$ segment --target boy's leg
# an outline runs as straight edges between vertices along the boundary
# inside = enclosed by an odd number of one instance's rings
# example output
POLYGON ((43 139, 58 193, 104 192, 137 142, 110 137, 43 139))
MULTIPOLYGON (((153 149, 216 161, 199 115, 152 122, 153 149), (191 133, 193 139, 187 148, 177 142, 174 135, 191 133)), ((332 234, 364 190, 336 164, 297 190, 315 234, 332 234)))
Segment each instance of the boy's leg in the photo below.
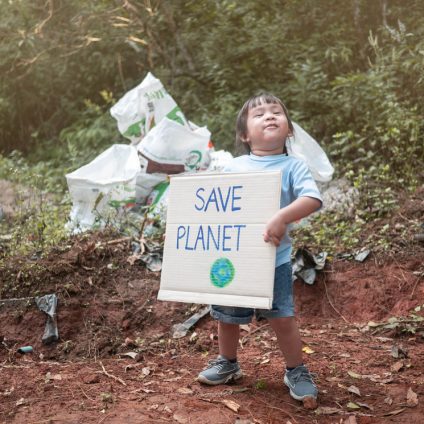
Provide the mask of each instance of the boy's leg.
POLYGON ((220 321, 218 325, 219 352, 220 354, 217 359, 210 361, 207 367, 199 373, 197 380, 202 383, 210 385, 215 385, 228 383, 228 382, 237 380, 243 376, 237 361, 237 350, 239 338, 239 324, 234 324, 224 323, 220 321))
POLYGON ((217 359, 210 361, 207 367, 199 373, 197 380, 200 382, 211 385, 224 384, 242 377, 242 373, 239 365, 237 361, 237 351, 240 332, 239 325, 250 323, 253 315, 253 309, 249 308, 241 308, 212 305, 211 314, 214 319, 218 320, 218 335, 219 355, 217 359))
POLYGON ((225 323, 219 320, 218 327, 218 337, 219 351, 220 355, 224 357, 229 360, 235 360, 237 357, 237 350, 239 341, 240 329, 239 324, 233 324, 225 323))
POLYGON ((307 368, 303 365, 302 356, 302 344, 297 324, 294 317, 284 317, 280 318, 269 319, 270 324, 276 334, 278 343, 281 350, 286 361, 286 372, 284 378, 284 382, 289 388, 290 394, 294 399, 304 401, 304 406, 311 409, 316 408, 316 400, 318 393, 317 388, 307 368))
POLYGON ((279 318, 269 319, 270 326, 272 327, 276 334, 279 347, 285 359, 287 368, 294 368, 303 364, 302 355, 302 344, 301 339, 296 321, 294 317, 283 317, 279 318))

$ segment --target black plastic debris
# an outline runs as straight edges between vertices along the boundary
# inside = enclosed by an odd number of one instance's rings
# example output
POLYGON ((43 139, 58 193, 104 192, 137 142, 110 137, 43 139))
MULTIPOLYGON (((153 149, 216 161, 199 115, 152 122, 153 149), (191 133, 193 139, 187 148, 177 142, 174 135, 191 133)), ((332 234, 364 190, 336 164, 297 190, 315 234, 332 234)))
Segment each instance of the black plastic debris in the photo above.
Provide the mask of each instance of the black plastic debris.
POLYGON ((300 278, 306 283, 311 285, 315 282, 316 276, 317 271, 322 270, 324 267, 327 256, 327 252, 322 252, 317 255, 312 254, 311 252, 304 248, 301 248, 296 251, 294 258, 292 260, 292 271, 293 279, 300 278))
POLYGON ((36 297, 35 300, 36 304, 40 311, 47 313, 47 319, 44 333, 41 341, 45 344, 51 344, 59 339, 57 323, 56 311, 57 307, 57 298, 56 294, 51 294, 40 297, 36 297))

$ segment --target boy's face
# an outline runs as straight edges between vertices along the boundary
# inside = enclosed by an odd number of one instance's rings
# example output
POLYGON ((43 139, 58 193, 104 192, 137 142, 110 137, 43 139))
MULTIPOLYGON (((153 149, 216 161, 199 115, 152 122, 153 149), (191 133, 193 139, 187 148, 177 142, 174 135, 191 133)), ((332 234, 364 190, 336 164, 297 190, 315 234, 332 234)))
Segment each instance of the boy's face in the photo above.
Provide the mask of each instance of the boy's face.
POLYGON ((285 141, 288 135, 291 135, 289 130, 288 121, 284 111, 281 105, 277 103, 262 103, 257 106, 252 108, 248 111, 247 122, 247 132, 246 137, 243 141, 249 144, 252 153, 259 156, 265 156, 278 154, 282 154, 284 150, 285 141))

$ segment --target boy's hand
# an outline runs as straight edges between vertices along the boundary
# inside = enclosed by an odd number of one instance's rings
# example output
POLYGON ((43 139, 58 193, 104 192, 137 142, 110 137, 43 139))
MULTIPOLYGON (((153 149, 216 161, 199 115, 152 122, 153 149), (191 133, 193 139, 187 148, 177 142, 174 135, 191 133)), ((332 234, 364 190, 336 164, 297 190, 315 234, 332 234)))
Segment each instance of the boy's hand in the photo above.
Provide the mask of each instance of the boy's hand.
POLYGON ((287 225, 284 221, 280 210, 270 219, 266 226, 264 234, 263 234, 265 242, 270 242, 277 247, 279 246, 282 239, 286 231, 287 225))
POLYGON ((278 247, 286 231, 288 224, 302 218, 307 216, 319 208, 321 204, 321 200, 311 197, 300 197, 289 205, 281 209, 277 212, 274 215, 269 221, 266 226, 264 234, 264 242, 270 242, 278 247))

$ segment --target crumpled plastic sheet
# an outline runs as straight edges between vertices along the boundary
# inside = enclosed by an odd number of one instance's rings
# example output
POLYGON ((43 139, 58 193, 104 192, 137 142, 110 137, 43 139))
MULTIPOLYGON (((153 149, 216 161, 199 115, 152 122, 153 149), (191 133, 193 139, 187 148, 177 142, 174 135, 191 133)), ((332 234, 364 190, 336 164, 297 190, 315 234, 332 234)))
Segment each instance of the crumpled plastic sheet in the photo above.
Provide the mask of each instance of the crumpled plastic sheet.
POLYGON ((293 281, 297 278, 301 278, 304 282, 310 285, 314 284, 316 277, 317 271, 322 270, 324 267, 327 256, 327 252, 322 252, 317 255, 314 255, 306 249, 302 248, 296 251, 294 258, 292 261, 292 269, 293 281))
POLYGON ((45 296, 37 297, 35 299, 36 304, 40 311, 46 313, 47 317, 44 333, 42 337, 42 342, 47 345, 53 343, 59 339, 56 311, 58 302, 56 294, 50 294, 45 296))

